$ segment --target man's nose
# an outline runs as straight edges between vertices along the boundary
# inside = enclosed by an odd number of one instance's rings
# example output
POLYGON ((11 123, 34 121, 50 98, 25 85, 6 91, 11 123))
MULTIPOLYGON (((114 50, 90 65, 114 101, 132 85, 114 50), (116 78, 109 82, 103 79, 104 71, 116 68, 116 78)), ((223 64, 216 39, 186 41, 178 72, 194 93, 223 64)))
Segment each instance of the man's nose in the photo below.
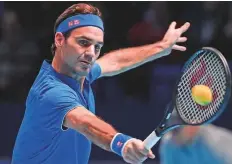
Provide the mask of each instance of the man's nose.
POLYGON ((85 56, 88 61, 92 61, 95 56, 95 46, 94 45, 90 45, 87 49, 85 53, 85 56))

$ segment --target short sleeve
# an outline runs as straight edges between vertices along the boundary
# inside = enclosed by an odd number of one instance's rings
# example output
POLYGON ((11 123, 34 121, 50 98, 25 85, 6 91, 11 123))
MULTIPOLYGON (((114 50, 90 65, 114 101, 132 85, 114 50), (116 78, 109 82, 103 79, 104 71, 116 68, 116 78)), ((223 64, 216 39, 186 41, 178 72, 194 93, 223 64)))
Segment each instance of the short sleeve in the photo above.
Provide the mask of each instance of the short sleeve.
POLYGON ((63 86, 55 86, 49 89, 45 92, 40 100, 40 107, 43 114, 42 118, 45 119, 44 122, 45 124, 49 124, 48 128, 58 128, 62 130, 67 130, 67 128, 63 127, 63 122, 65 117, 68 112, 79 106, 84 106, 81 104, 81 100, 74 90, 69 87, 65 85, 61 85, 63 86))
POLYGON ((99 64, 97 63, 95 63, 92 67, 90 72, 88 76, 88 79, 90 83, 91 83, 100 77, 101 73, 101 68, 99 64))

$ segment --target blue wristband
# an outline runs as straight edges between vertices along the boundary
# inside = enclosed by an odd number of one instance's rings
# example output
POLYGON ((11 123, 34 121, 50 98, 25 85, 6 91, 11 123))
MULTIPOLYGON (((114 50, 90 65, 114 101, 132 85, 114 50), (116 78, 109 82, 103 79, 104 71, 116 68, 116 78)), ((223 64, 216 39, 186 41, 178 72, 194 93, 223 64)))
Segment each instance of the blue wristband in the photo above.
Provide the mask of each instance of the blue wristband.
POLYGON ((112 151, 122 157, 122 149, 123 149, 125 144, 128 140, 132 139, 132 137, 125 135, 121 133, 117 133, 114 137, 112 141, 111 140, 111 144, 110 146, 112 151))

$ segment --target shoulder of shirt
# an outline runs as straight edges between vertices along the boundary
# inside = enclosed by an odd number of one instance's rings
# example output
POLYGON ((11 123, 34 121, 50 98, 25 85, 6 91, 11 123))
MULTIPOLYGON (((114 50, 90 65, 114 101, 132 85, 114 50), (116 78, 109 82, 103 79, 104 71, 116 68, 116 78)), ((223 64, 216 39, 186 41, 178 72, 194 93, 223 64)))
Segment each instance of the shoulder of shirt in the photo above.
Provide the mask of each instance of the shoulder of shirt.
POLYGON ((45 70, 43 73, 44 75, 39 74, 34 83, 32 87, 31 88, 30 92, 32 92, 34 94, 44 94, 46 92, 53 90, 63 90, 61 91, 67 90, 72 91, 71 87, 70 87, 66 84, 61 81, 61 80, 49 73, 50 72, 45 70))

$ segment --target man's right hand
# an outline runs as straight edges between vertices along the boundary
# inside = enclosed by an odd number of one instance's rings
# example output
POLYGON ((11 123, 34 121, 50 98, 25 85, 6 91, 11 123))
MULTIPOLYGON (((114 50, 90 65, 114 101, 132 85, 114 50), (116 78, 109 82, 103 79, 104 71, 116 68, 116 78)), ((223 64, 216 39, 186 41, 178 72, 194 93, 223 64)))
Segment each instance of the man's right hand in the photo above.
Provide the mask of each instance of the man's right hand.
POLYGON ((154 159, 155 157, 151 150, 147 150, 144 145, 143 141, 139 140, 134 138, 134 139, 129 140, 126 144, 122 152, 124 161, 131 164, 141 164, 143 162, 148 158, 154 159))
POLYGON ((166 47, 165 51, 162 54, 162 56, 165 56, 170 54, 173 49, 175 50, 182 51, 186 51, 186 47, 184 46, 177 45, 177 44, 182 43, 187 41, 187 37, 183 37, 182 34, 186 32, 189 28, 191 23, 187 22, 179 28, 176 28, 176 22, 172 22, 169 27, 169 28, 164 36, 164 38, 162 40, 163 43, 165 43, 166 47))

